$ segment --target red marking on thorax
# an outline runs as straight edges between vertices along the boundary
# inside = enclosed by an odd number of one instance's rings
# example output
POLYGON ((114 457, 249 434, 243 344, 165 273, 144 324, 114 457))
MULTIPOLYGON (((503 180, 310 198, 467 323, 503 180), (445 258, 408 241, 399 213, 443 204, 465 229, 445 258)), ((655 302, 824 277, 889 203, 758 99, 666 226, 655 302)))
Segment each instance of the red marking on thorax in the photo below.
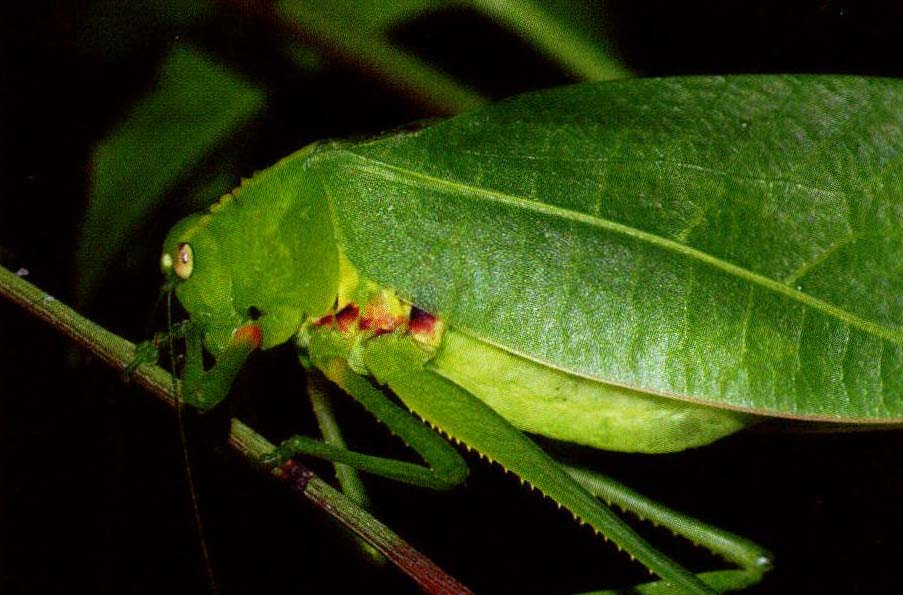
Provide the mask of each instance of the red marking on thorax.
POLYGON ((378 300, 367 304, 362 313, 356 304, 350 302, 338 312, 324 316, 312 322, 314 326, 320 327, 327 326, 333 327, 344 333, 353 332, 356 328, 362 331, 370 331, 374 337, 391 332, 407 324, 409 333, 420 337, 422 341, 436 331, 438 320, 432 315, 415 307, 411 308, 409 317, 392 313, 390 306, 383 301, 378 300))
POLYGON ((359 309, 354 303, 350 303, 337 313, 324 316, 311 323, 315 326, 335 326, 343 333, 349 331, 353 326, 359 315, 359 309))
POLYGON ((374 335, 378 335, 390 332, 394 330, 406 322, 405 317, 390 314, 388 306, 382 302, 376 302, 367 305, 360 322, 360 328, 364 330, 372 330, 374 335))
POLYGON ((331 314, 322 317, 316 320, 312 324, 315 326, 330 326, 334 324, 335 320, 335 316, 331 314))
POLYGON ((413 307, 410 314, 409 327, 411 333, 425 335, 432 332, 437 320, 434 316, 418 308, 413 307))
POLYGON ((338 327, 341 332, 346 332, 351 329, 358 317, 359 313, 359 309, 356 304, 351 303, 347 305, 335 315, 335 320, 338 327))

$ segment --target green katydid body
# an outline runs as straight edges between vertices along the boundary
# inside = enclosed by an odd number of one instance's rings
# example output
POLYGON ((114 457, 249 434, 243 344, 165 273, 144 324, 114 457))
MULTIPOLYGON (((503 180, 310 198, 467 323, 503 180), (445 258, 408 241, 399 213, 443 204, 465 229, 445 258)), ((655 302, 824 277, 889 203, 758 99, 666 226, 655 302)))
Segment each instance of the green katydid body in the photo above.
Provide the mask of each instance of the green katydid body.
MULTIPOLYGON (((310 157, 318 147, 312 145, 274 166, 220 201, 209 214, 187 219, 171 232, 166 253, 176 255, 179 244, 190 244, 194 257, 192 282, 179 285, 176 294, 188 310, 210 320, 206 327, 207 344, 215 355, 225 347, 234 331, 249 320, 248 313, 252 307, 262 314, 255 322, 262 328, 263 348, 284 343, 305 325, 351 304, 363 309, 367 301, 393 289, 365 280, 337 247, 334 229, 324 217, 331 211, 325 201, 312 204, 294 200, 292 177, 307 168, 310 157), (257 229, 235 234, 250 221, 265 221, 266 216, 274 220, 268 230, 257 229), (284 214, 280 218, 279 183, 286 184, 284 214), (285 253, 287 266, 277 266, 276 254, 285 253), (281 234, 288 234, 295 243, 284 244, 281 234), (269 193, 259 198, 247 195, 262 191, 269 193), (246 275, 246 270, 260 271, 259 276, 246 275), (320 263, 316 271, 311 270, 310 262, 320 263), (222 293, 233 287, 227 300, 222 293), (299 229, 308 230, 309 234, 294 233, 299 229), (358 303, 351 301, 356 291, 358 303)), ((744 427, 748 417, 736 413, 666 399, 568 373, 513 354, 451 328, 432 350, 431 367, 485 401, 518 427, 538 434, 605 449, 634 452, 668 452, 706 444, 744 427)), ((355 336, 360 340, 370 338, 373 332, 355 336)))
MULTIPOLYGON (((203 215, 192 216, 173 228, 164 246, 164 268, 181 278, 175 291, 219 362, 232 356, 237 331, 249 324, 260 331, 252 346, 272 347, 296 337, 313 365, 358 399, 371 398, 360 377, 370 375, 425 420, 516 473, 609 537, 665 579, 648 590, 706 591, 698 579, 646 545, 617 520, 575 478, 512 427, 600 448, 661 453, 709 443, 752 422, 751 414, 855 422, 898 423, 903 417, 903 207, 899 167, 903 87, 897 82, 837 77, 738 77, 638 81, 577 86, 527 95, 410 133, 363 142, 314 144, 258 174, 203 215), (773 249, 749 251, 752 234, 774 237, 773 249), (853 147, 846 127, 867 130, 853 147)), ((464 478, 455 464, 441 481, 299 440, 297 450, 436 488, 464 478)), ((735 538, 738 548, 718 551, 746 569, 700 575, 714 589, 737 588, 759 579, 763 553, 735 538)), ((229 381, 212 396, 193 399, 206 406, 224 396, 229 381)))

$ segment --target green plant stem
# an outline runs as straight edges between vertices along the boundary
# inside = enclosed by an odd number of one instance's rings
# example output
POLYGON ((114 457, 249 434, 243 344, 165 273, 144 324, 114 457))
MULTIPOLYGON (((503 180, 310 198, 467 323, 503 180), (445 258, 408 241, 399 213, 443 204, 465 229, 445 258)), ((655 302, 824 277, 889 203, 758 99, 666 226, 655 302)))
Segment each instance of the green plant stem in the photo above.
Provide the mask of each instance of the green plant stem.
POLYGON ((239 0, 216 0, 219 4, 241 11, 250 17, 265 20, 287 36, 313 49, 326 58, 350 66, 379 84, 402 94, 430 114, 449 115, 472 109, 486 102, 486 98, 454 78, 414 56, 395 47, 382 36, 368 35, 329 18, 316 6, 311 7, 303 2, 282 2, 274 4, 272 10, 264 4, 243 2, 239 0))
POLYGON ((535 46, 539 52, 554 59, 566 70, 578 78, 589 81, 618 79, 633 76, 632 72, 622 64, 600 40, 593 40, 583 35, 572 23, 569 27, 560 18, 553 18, 542 5, 534 0, 470 0, 471 4, 500 23, 505 24, 527 41, 535 46))
MULTIPOLYGON (((291 462, 275 469, 260 464, 260 457, 275 448, 270 442, 237 419, 231 421, 229 443, 232 448, 256 467, 288 484, 292 490, 312 502, 373 546, 422 587, 428 593, 470 593, 468 589, 407 543, 387 527, 347 497, 298 463, 291 462)), ((112 367, 123 370, 135 359, 135 345, 92 322, 61 302, 0 265, 0 294, 67 336, 112 367)), ((171 407, 175 407, 179 400, 173 392, 173 382, 169 372, 157 366, 145 364, 138 367, 132 375, 132 380, 171 407)))
MULTIPOLYGON (((5 268, 0 266, 0 294, 65 335, 110 366, 123 370, 135 359, 135 345, 91 321, 80 315, 71 308, 5 268)), ((172 378, 169 372, 156 366, 142 365, 130 379, 171 407, 176 407, 177 399, 172 392, 172 378)))

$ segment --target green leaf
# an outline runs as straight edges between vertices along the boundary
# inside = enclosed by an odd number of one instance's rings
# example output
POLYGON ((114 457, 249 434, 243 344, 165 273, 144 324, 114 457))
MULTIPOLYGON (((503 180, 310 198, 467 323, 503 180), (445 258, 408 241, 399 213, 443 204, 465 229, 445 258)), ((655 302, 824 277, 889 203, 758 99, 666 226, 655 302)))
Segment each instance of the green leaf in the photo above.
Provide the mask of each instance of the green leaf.
POLYGON ((843 421, 877 421, 903 417, 903 81, 825 76, 741 76, 640 80, 573 86, 521 96, 413 133, 319 153, 327 193, 338 197, 335 214, 346 255, 369 277, 396 288, 415 303, 475 336, 560 369, 657 394, 771 415, 843 421))
POLYGON ((601 36, 593 30, 589 20, 580 20, 590 12, 584 3, 568 1, 546 2, 522 0, 454 2, 447 0, 394 0, 387 2, 348 0, 281 0, 277 5, 277 12, 289 22, 302 28, 308 35, 319 39, 322 46, 359 64, 388 82, 427 102, 440 113, 453 113, 466 110, 483 103, 484 98, 467 86, 392 43, 389 36, 391 29, 419 15, 442 8, 469 6, 502 25, 506 26, 574 76, 590 80, 628 77, 629 73, 612 57, 601 36))
POLYGON ((96 288, 103 274, 143 217, 158 207, 163 196, 177 184, 187 179, 200 161, 259 112, 265 101, 265 94, 196 50, 186 47, 176 47, 171 51, 162 67, 157 88, 137 104, 119 127, 95 148, 88 208, 83 224, 78 254, 80 300, 85 301, 96 288))

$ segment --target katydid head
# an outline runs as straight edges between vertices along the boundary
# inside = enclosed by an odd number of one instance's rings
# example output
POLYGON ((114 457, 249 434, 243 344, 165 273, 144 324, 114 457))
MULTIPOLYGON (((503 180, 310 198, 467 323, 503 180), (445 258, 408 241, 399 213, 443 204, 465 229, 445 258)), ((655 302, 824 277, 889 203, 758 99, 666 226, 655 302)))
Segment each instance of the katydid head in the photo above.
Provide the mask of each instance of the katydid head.
POLYGON ((164 243, 160 267, 194 324, 203 329, 205 345, 215 357, 220 355, 239 328, 251 322, 260 330, 262 348, 269 348, 290 339, 306 317, 326 314, 336 299, 339 274, 338 250, 326 202, 312 192, 304 193, 298 188, 314 186, 298 184, 298 164, 289 158, 244 183, 232 193, 224 197, 206 213, 188 216, 173 227, 164 243))
POLYGON ((245 322, 245 317, 232 306, 227 296, 230 272, 223 264, 222 257, 218 254, 217 243, 205 232, 204 215, 190 215, 175 225, 165 240, 163 253, 161 257, 161 268, 166 278, 166 285, 174 290, 179 301, 188 313, 193 323, 203 329, 206 344, 214 355, 221 353, 234 331, 245 322))

